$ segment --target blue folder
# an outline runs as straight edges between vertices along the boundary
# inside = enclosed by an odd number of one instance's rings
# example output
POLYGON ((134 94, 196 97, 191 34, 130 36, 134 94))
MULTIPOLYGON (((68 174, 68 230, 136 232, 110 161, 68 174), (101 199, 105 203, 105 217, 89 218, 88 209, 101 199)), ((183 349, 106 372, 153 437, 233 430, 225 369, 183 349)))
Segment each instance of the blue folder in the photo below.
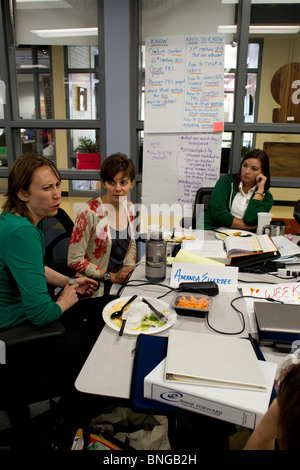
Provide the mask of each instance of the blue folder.
POLYGON ((140 410, 147 411, 163 412, 174 411, 178 412, 178 408, 148 399, 143 397, 144 385, 144 378, 166 357, 167 351, 168 337, 161 337, 152 335, 140 334, 137 339, 137 340, 131 387, 131 399, 133 403, 133 407, 140 410))

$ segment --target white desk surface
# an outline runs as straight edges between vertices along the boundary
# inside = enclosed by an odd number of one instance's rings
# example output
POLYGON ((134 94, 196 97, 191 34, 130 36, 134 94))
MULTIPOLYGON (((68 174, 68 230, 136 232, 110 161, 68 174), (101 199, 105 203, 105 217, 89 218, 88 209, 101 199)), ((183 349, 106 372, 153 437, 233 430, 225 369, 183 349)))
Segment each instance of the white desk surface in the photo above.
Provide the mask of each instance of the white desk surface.
MULTIPOLYGON (((77 390, 86 393, 128 399, 130 395, 132 372, 137 336, 125 335, 119 337, 116 331, 105 325, 75 383, 77 390)), ((231 300, 239 296, 239 292, 230 293, 222 292, 213 298, 212 307, 209 314, 210 325, 220 331, 236 332, 241 330, 242 324, 240 316, 230 305, 231 300)), ((145 280, 145 264, 143 260, 136 268, 129 284, 123 290, 121 296, 130 296, 134 294, 145 294, 145 289, 148 296, 157 297, 167 292, 167 288, 150 285, 131 288, 131 284, 138 284, 140 280, 145 280)), ((172 328, 209 334, 217 334, 205 323, 207 319, 179 316, 172 328)), ((267 361, 280 363, 286 354, 275 351, 270 347, 262 347, 261 349, 267 361)), ((240 273, 238 279, 262 281, 278 282, 274 276, 240 273)), ((242 298, 234 305, 244 313, 245 327, 243 333, 237 336, 247 337, 250 330, 248 315, 246 309, 245 302, 242 298)), ((171 302, 175 294, 171 292, 162 299, 167 302, 171 302)), ((171 268, 167 268, 167 276, 163 284, 169 285, 171 268)), ((159 335, 168 336, 168 330, 166 330, 159 335)))

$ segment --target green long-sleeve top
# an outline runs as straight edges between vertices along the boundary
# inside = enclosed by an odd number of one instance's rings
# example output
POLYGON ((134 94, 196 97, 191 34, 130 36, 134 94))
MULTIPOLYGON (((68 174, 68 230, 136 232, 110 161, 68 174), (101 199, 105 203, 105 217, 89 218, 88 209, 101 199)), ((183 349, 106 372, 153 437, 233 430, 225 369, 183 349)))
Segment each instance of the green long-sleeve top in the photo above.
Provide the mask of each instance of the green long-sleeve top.
POLYGON ((33 324, 40 326, 49 324, 59 318, 62 314, 61 308, 51 298, 47 289, 47 283, 44 270, 43 258, 45 249, 44 244, 44 238, 42 230, 30 223, 26 217, 21 217, 3 211, 0 218, 0 328, 14 326, 28 320, 33 324))
MULTIPOLYGON (((203 219, 200 218, 197 222, 196 227, 199 228, 203 228, 207 230, 211 229, 215 229, 219 227, 225 227, 230 228, 233 222, 234 217, 231 213, 232 202, 237 193, 235 186, 235 179, 233 175, 224 175, 217 182, 212 193, 209 206, 204 215, 204 228, 203 225, 203 219)), ((257 226, 257 214, 260 212, 269 212, 273 204, 273 197, 271 193, 267 191, 263 200, 253 199, 252 195, 243 218, 243 219, 246 224, 250 226, 257 226)))

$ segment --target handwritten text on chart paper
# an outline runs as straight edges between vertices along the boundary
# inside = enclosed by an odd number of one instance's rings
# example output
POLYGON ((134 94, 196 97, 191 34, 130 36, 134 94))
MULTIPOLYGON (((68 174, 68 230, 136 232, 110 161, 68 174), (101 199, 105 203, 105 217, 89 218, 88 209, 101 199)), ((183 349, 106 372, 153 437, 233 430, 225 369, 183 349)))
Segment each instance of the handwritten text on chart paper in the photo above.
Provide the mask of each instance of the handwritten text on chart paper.
POLYGON ((176 36, 146 39, 146 107, 145 132, 208 132, 221 131, 224 118, 224 37, 219 35, 195 35, 191 36, 176 36))
POLYGON ((143 182, 143 201, 146 205, 148 200, 154 203, 160 203, 163 201, 169 204, 178 203, 184 205, 192 205, 195 199, 195 195, 199 187, 213 187, 219 177, 222 133, 157 134, 149 133, 144 136, 144 157, 143 169, 144 173, 143 182))

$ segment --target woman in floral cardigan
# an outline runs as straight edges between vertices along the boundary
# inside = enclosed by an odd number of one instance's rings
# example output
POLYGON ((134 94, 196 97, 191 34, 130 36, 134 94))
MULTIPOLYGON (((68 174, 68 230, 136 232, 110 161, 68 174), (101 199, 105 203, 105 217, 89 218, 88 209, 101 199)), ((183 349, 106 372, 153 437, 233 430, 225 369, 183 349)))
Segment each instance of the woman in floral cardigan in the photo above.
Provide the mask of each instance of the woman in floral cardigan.
POLYGON ((125 154, 117 153, 107 158, 102 165, 101 174, 101 180, 105 191, 105 195, 91 201, 80 211, 76 219, 69 246, 68 261, 68 266, 78 273, 100 281, 100 288, 92 295, 99 297, 108 295, 113 282, 121 284, 127 281, 136 264, 136 246, 133 227, 134 215, 134 205, 126 199, 135 182, 135 169, 131 160, 125 154))

